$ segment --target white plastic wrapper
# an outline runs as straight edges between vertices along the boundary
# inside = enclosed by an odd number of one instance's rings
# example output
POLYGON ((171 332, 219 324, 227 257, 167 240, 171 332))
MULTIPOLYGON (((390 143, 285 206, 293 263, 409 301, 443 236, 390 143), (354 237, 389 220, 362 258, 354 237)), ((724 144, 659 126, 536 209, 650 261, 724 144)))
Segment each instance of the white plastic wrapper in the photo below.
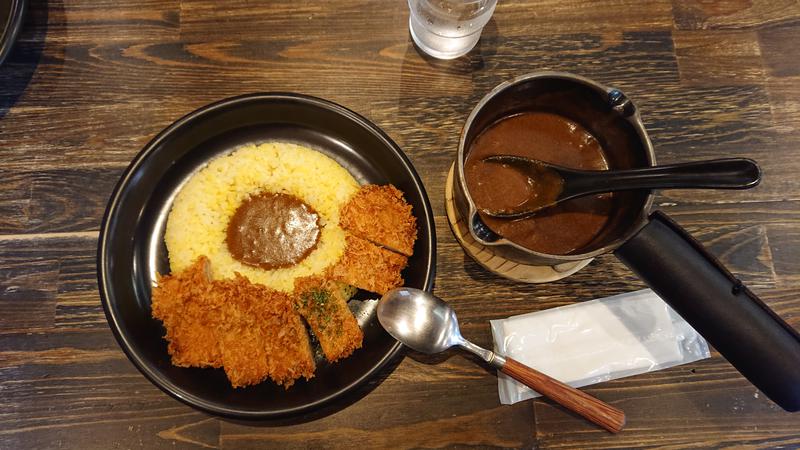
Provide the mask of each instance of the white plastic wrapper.
MULTIPOLYGON (((495 352, 506 355, 574 387, 581 387, 605 381, 653 371, 700 360, 709 357, 708 344, 699 334, 652 291, 648 289, 552 309, 491 321, 495 352)), ((541 395, 498 371, 499 396, 502 404, 511 404, 541 395)))

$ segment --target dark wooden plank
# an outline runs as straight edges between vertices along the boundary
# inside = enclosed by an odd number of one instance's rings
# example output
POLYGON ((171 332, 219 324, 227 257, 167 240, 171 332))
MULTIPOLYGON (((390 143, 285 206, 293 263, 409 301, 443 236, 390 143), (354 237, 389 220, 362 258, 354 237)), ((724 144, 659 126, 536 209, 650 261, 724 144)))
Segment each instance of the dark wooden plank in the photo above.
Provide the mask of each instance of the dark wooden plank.
POLYGON ((661 192, 673 202, 687 201, 692 202, 722 203, 796 200, 800 182, 794 175, 794 158, 790 152, 774 151, 789 142, 773 124, 772 106, 766 88, 757 85, 699 88, 665 88, 665 95, 653 100, 653 105, 641 110, 656 149, 657 160, 662 163, 672 163, 730 157, 743 157, 757 160, 763 171, 762 183, 755 188, 745 191, 698 191, 676 190, 661 192), (666 100, 671 95, 675 95, 682 99, 678 102, 666 100))
POLYGON ((3 188, 0 192, 0 228, 15 230, 23 229, 28 220, 30 206, 32 194, 32 183, 30 178, 14 171, 0 171, 0 180, 2 180, 3 188))
POLYGON ((699 30, 700 31, 674 31, 673 36, 681 81, 683 85, 750 84, 762 82, 765 76, 760 46, 757 33, 752 31, 727 31, 723 32, 699 30))
POLYGON ((268 428, 249 427, 245 425, 222 422, 221 437, 222 448, 299 448, 336 446, 378 448, 435 448, 459 446, 529 448, 534 445, 534 423, 531 405, 523 403, 509 407, 501 406, 497 397, 495 377, 475 363, 451 352, 441 357, 430 357, 411 352, 391 376, 369 393, 369 397, 353 404, 347 410, 312 422, 282 427, 280 431, 268 428))
POLYGON ((279 448, 296 449, 325 447, 335 442, 339 445, 350 447, 363 446, 370 448, 455 448, 463 447, 494 448, 530 448, 533 444, 530 435, 522 435, 519 431, 532 422, 532 412, 527 404, 521 408, 503 407, 487 408, 470 415, 454 415, 450 417, 394 427, 389 426, 377 431, 362 430, 361 425, 371 422, 372 418, 366 418, 361 422, 350 423, 345 426, 320 430, 311 430, 294 433, 290 429, 279 433, 269 432, 263 429, 253 428, 243 431, 228 431, 226 427, 227 423, 223 423, 222 448, 239 449, 279 448), (516 419, 510 422, 509 417, 516 419))
POLYGON ((0 238, 0 272, 2 276, 0 283, 0 305, 7 314, 0 315, 0 334, 47 330, 54 326, 71 326, 91 324, 95 327, 107 328, 97 292, 95 260, 97 236, 95 232, 68 237, 32 235, 0 238))
MULTIPOLYGON (((147 142, 165 127, 196 107, 202 106, 202 101, 180 105, 170 110, 152 107, 153 100, 143 101, 121 102, 111 105, 93 105, 67 104, 55 107, 39 106, 14 106, 0 123, 0 148, 4 148, 4 159, 0 166, 6 170, 29 172, 33 169, 42 171, 74 170, 82 168, 92 170, 108 169, 109 173, 103 174, 106 190, 93 193, 98 197, 110 195, 109 184, 114 178, 112 173, 120 174, 122 170, 147 142), (37 130, 33 134, 26 127, 37 130), (94 119, 87 120, 87 115, 94 119)), ((38 92, 35 87, 30 93, 35 101, 47 102, 47 87, 38 92), (35 100, 41 94, 41 100, 35 100)), ((92 95, 92 91, 83 91, 83 95, 92 95)))
MULTIPOLYGON (((0 445, 4 448, 131 448, 144 446, 150 448, 174 448, 175 443, 215 445, 218 434, 218 422, 175 401, 156 388, 134 369, 114 343, 109 330, 101 332, 51 335, 56 339, 27 346, 22 349, 8 349, 6 344, 10 337, 4 335, 0 359, 2 379, 0 386, 4 393, 1 400, 3 411, 15 413, 0 416, 0 445), (193 427, 192 437, 176 438, 173 430, 178 427, 193 427)), ((38 340, 39 336, 32 335, 23 340, 38 340)))
POLYGON ((800 67, 795 63, 800 57, 800 48, 795 44, 800 38, 800 32, 796 25, 788 24, 768 27, 758 31, 758 36, 763 55, 764 62, 769 71, 770 75, 777 77, 796 76, 800 75, 800 67))
POLYGON ((723 30, 732 29, 755 28, 767 25, 790 23, 800 17, 800 6, 793 0, 779 0, 775 1, 763 0, 729 0, 715 1, 693 0, 673 0, 674 25, 679 29, 718 29, 723 30))
POLYGON ((90 291, 81 291, 61 293, 57 295, 53 324, 56 328, 77 329, 75 328, 90 329, 105 329, 109 327, 96 290, 90 291))
POLYGON ((59 262, 58 256, 44 249, 45 245, 37 241, 0 241, 0 294, 0 309, 5 312, 0 315, 0 332, 12 329, 33 329, 46 328, 53 325, 58 286, 59 262))
POLYGON ((95 329, 106 330, 108 326, 98 293, 96 267, 97 237, 82 240, 80 248, 73 249, 73 253, 60 257, 60 266, 54 323, 55 328, 74 329, 95 329))
POLYGON ((97 297, 97 275, 96 271, 97 253, 97 241, 98 237, 97 233, 89 232, 82 235, 84 239, 76 241, 71 249, 69 254, 60 255, 59 260, 59 270, 58 287, 59 299, 63 294, 72 293, 88 293, 93 297, 97 297))
POLYGON ((767 85, 776 130, 781 133, 776 140, 778 144, 785 148, 790 149, 794 147, 800 138, 800 107, 800 76, 788 77, 770 78, 767 85))
POLYGON ((800 137, 800 86, 800 69, 795 62, 800 58, 800 49, 794 44, 800 36, 797 26, 784 25, 765 28, 758 32, 759 39, 765 64, 770 75, 766 83, 770 98, 776 128, 786 135, 785 140, 788 146, 795 145, 800 137))
POLYGON ((795 224, 772 224, 767 226, 767 234, 773 264, 777 279, 780 282, 793 286, 800 284, 800 228, 795 224))
POLYGON ((768 303, 772 309, 779 313, 787 322, 796 329, 800 328, 800 306, 796 301, 799 290, 797 287, 796 278, 787 278, 784 283, 782 278, 779 274, 778 278, 779 282, 779 287, 764 291, 759 293, 760 297, 768 303))
POLYGON ((528 70, 560 67, 605 74, 604 79, 654 77, 675 79, 675 74, 662 64, 673 65, 669 32, 633 32, 608 37, 602 34, 578 34, 556 35, 543 41, 532 36, 487 35, 479 52, 467 58, 451 62, 431 62, 424 60, 404 38, 401 45, 385 52, 376 47, 374 58, 364 59, 364 46, 377 46, 376 39, 363 35, 351 46, 341 47, 327 39, 306 50, 292 50, 293 41, 273 35, 251 38, 246 41, 219 41, 205 33, 205 40, 195 42, 141 43, 132 38, 128 41, 100 45, 76 44, 69 47, 69 54, 62 55, 49 48, 44 48, 45 62, 55 73, 41 75, 26 101, 27 105, 103 104, 103 100, 120 99, 113 95, 123 93, 126 99, 151 100, 150 106, 166 107, 173 100, 183 101, 187 97, 214 98, 227 94, 272 89, 283 86, 304 92, 332 92, 351 96, 368 105, 370 101, 354 94, 365 90, 374 95, 371 100, 393 99, 399 96, 431 97, 431 93, 456 95, 472 92, 472 72, 481 71, 488 79, 487 90, 510 75, 520 75, 520 69, 500 63, 508 58, 536 58, 539 65, 528 70), (92 97, 76 97, 66 88, 93 92, 92 97), (595 58, 602 58, 615 63, 600 68, 595 58), (650 69, 636 75, 625 68, 642 67, 650 69), (304 71, 312 72, 314 77, 299 79, 295 74, 304 71), (152 98, 162 94, 166 103, 152 104, 152 98), (559 59, 552 53, 556 48, 564 53, 559 59), (354 64, 362 68, 357 74, 352 71, 354 64), (405 83, 401 92, 396 89, 399 82, 405 83), (346 83, 347 79, 355 79, 359 84, 346 83), (396 76, 404 71, 409 77, 396 76))
MULTIPOLYGON (((121 3, 113 0, 102 0, 84 3, 59 0, 42 0, 31 2, 29 9, 30 21, 46 26, 50 42, 58 44, 105 41, 126 40, 133 34, 149 41, 162 41, 178 37, 180 21, 180 11, 179 0, 132 0, 121 3)), ((23 42, 27 40, 23 34, 23 42)))
POLYGON ((48 232, 62 232, 98 230, 105 206, 111 191, 119 178, 121 171, 107 168, 66 168, 29 172, 0 170, 0 178, 4 186, 11 185, 3 194, 12 210, 0 224, 0 234, 22 234, 48 232), (18 209, 20 213, 14 214, 18 209))
MULTIPOLYGON (((310 42, 328 39, 333 35, 344 45, 366 33, 374 31, 377 20, 384 24, 379 37, 374 34, 370 37, 381 39, 388 37, 396 41, 405 39, 407 35, 408 7, 403 3, 389 7, 380 2, 340 1, 331 5, 314 2, 294 2, 286 0, 257 4, 241 1, 228 2, 224 5, 212 0, 182 1, 181 16, 182 38, 190 40, 205 37, 211 27, 234 39, 249 39, 254 35, 270 33, 281 35, 301 34, 304 41, 310 42), (359 17, 371 17, 373 21, 362 21, 359 17), (298 33, 296 26, 302 27, 302 33, 298 33), (226 21, 216 20, 223 15, 226 21)), ((552 1, 531 2, 499 2, 494 16, 496 21, 509 17, 532 17, 527 21, 521 20, 503 21, 503 34, 522 35, 607 30, 668 29, 672 26, 671 3, 663 0, 650 2, 647 10, 634 8, 635 2, 614 0, 605 0, 589 3, 578 1, 552 1)))
POLYGON ((665 162, 682 157, 686 159, 707 157, 713 155, 757 152, 771 137, 768 128, 771 124, 770 107, 765 89, 759 84, 698 87, 677 84, 671 85, 661 84, 657 92, 652 91, 642 95, 633 97, 634 102, 638 99, 639 108, 655 146, 657 155, 665 162))
POLYGON ((671 202, 664 196, 657 196, 654 207, 665 211, 680 223, 690 223, 695 225, 754 224, 770 224, 770 223, 791 225, 800 222, 800 218, 797 214, 800 209, 800 201, 781 201, 702 204, 687 202, 677 203, 671 202))
POLYGON ((343 45, 350 39, 361 39, 363 31, 374 30, 375 23, 367 23, 362 17, 374 17, 386 27, 384 32, 398 37, 404 32, 407 18, 407 8, 387 7, 379 2, 366 2, 342 1, 335 4, 304 1, 281 0, 257 4, 244 1, 235 1, 224 4, 207 0, 181 1, 181 37, 186 40, 204 39, 211 29, 234 40, 247 40, 259 35, 268 35, 290 37, 300 37, 300 42, 308 42, 328 38, 332 34, 339 36, 343 45), (218 20, 222 16, 226 20, 218 20))
POLYGON ((617 435, 611 435, 588 424, 546 401, 535 400, 535 410, 539 442, 543 448, 583 449, 588 448, 719 448, 736 447, 755 448, 796 447, 800 441, 796 433, 800 422, 800 418, 782 410, 767 399, 719 357, 715 356, 711 359, 648 374, 603 383, 586 390, 626 411, 628 420, 626 428, 617 435))
POLYGON ((506 26, 531 33, 540 34, 571 32, 602 31, 612 34, 619 31, 650 30, 669 29, 672 24, 672 9, 669 2, 658 0, 649 2, 647 10, 636 8, 637 3, 632 1, 606 0, 593 2, 548 0, 534 3, 518 2, 498 2, 497 18, 532 16, 531 21, 509 21, 504 24, 503 33, 506 26))

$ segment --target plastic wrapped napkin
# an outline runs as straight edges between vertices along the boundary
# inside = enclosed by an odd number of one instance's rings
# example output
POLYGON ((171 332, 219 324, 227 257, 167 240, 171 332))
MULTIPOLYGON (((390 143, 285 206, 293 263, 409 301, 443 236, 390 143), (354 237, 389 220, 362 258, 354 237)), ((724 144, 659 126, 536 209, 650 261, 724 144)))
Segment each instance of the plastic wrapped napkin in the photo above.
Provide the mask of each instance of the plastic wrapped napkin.
MULTIPOLYGON (((574 387, 581 387, 605 381, 662 369, 703 359, 709 357, 708 344, 700 335, 652 291, 648 289, 537 312, 491 321, 495 351, 513 358, 574 387)), ((502 373, 498 372, 499 395, 502 404, 511 404, 541 395, 502 373)))

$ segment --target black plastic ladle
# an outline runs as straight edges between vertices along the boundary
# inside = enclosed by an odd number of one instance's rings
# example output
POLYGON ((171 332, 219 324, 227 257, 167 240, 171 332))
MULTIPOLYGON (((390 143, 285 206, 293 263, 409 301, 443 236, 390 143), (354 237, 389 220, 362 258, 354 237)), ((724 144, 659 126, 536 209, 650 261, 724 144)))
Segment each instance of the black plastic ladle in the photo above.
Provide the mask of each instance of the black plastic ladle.
POLYGON ((592 194, 639 189, 699 188, 728 189, 745 189, 755 187, 761 180, 761 170, 753 160, 744 158, 732 158, 658 166, 624 170, 605 170, 595 171, 571 169, 537 160, 513 155, 495 155, 484 158, 482 161, 503 164, 520 169, 528 178, 528 184, 532 186, 529 197, 522 203, 513 207, 496 209, 481 209, 488 215, 500 218, 522 218, 567 200, 592 194))

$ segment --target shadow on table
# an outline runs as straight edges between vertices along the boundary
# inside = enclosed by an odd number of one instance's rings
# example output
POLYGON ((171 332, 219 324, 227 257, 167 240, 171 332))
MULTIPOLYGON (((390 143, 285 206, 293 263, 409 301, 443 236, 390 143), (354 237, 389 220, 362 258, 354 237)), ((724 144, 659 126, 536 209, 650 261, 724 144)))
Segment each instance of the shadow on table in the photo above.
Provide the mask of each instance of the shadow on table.
POLYGON ((435 102, 437 98, 444 96, 443 101, 449 101, 446 91, 458 91, 463 87, 470 91, 462 106, 470 108, 477 102, 470 102, 476 95, 478 99, 484 95, 483 87, 475 83, 486 77, 483 73, 487 67, 487 61, 492 59, 497 52, 497 46, 499 38, 498 27, 492 18, 484 28, 480 39, 474 48, 467 54, 458 58, 447 60, 437 59, 428 55, 416 46, 409 32, 406 50, 401 67, 401 81, 400 106, 413 111, 420 101, 435 102), (469 86, 462 86, 466 81, 469 86))
POLYGON ((414 360, 425 364, 436 365, 444 362, 454 356, 459 355, 471 361, 491 376, 496 376, 496 370, 487 364, 477 356, 455 349, 451 349, 442 353, 429 355, 405 349, 403 353, 385 367, 373 378, 345 398, 333 402, 315 411, 296 417, 259 421, 254 421, 223 418, 218 419, 234 424, 255 427, 269 428, 304 424, 310 422, 321 419, 341 411, 362 399, 391 375, 406 355, 414 360))
POLYGON ((459 113, 468 112, 488 90, 484 90, 483 81, 486 76, 487 61, 497 53, 498 31, 494 18, 484 28, 481 38, 473 49, 463 57, 447 60, 435 59, 417 47, 409 32, 407 45, 401 68, 401 78, 399 104, 402 112, 413 117, 414 113, 419 112, 423 114, 422 119, 437 120, 441 115, 454 120, 460 120, 459 113), (455 94, 460 98, 454 103, 455 94))
POLYGON ((467 54, 458 58, 446 60, 438 59, 431 56, 426 53, 418 47, 409 33, 408 37, 409 41, 409 46, 406 55, 406 62, 409 58, 409 53, 415 52, 430 66, 439 70, 445 73, 456 73, 461 74, 473 72, 484 68, 486 59, 496 54, 496 47, 498 35, 498 28, 493 17, 483 29, 480 39, 474 48, 467 54))
POLYGON ((63 0, 33 0, 29 2, 22 30, 17 37, 17 41, 4 63, 0 68, 0 119, 2 119, 17 102, 26 90, 41 60, 46 41, 48 26, 48 16, 57 11, 63 11, 63 0))
MULTIPOLYGON (((436 354, 425 354, 408 350, 408 357, 420 363, 431 365, 437 365, 443 363, 451 358, 455 356, 460 356, 474 364, 476 368, 482 369, 485 372, 491 376, 496 376, 497 370, 479 357, 465 350, 461 350, 457 348, 452 348, 444 352, 436 354)), ((488 348, 490 350, 494 349, 488 348)))
POLYGON ((266 420, 243 420, 219 417, 219 419, 234 424, 255 427, 261 427, 266 428, 298 425, 321 419, 343 410, 357 402, 363 398, 390 376, 403 359, 404 353, 401 352, 372 378, 347 396, 333 401, 318 409, 300 416, 266 420))

